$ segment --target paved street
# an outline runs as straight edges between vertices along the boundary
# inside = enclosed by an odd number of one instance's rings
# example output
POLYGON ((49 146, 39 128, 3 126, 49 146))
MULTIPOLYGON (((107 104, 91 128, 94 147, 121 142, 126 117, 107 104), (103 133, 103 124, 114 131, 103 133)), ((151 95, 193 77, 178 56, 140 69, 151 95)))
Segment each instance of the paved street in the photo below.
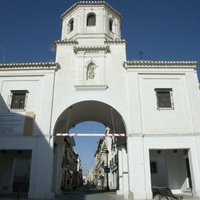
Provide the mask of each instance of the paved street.
MULTIPOLYGON (((116 195, 116 193, 115 191, 111 191, 107 192, 107 191, 94 188, 91 188, 84 186, 74 191, 70 191, 66 192, 65 193, 64 195, 60 195, 55 197, 55 200, 94 200, 100 200, 104 199, 109 200, 124 200, 124 197, 122 196, 116 195)), ((25 194, 20 194, 19 196, 16 194, 18 193, 10 195, 0 194, 0 200, 21 200, 27 200, 27 195, 25 194)))
MULTIPOLYGON (((66 192, 65 193, 64 195, 60 195, 55 197, 55 200, 124 200, 124 197, 120 195, 116 195, 116 192, 114 191, 107 191, 94 188, 90 188, 86 187, 82 186, 84 187, 78 188, 78 189, 74 191, 70 191, 66 192)), ((17 194, 7 195, 0 194, 0 200, 28 200, 27 198, 27 194, 21 194, 18 196, 17 194)), ((185 196, 184 195, 183 200, 200 200, 200 198, 194 198, 190 196, 185 196)), ((153 200, 158 200, 158 199, 157 195, 153 200)), ((42 200, 41 198, 40 200, 42 200)))
POLYGON ((66 199, 75 200, 100 200, 104 199, 109 200, 124 200, 123 196, 116 195, 116 192, 114 191, 109 191, 109 192, 93 188, 89 188, 84 187, 80 188, 75 191, 70 192, 66 192, 65 195, 55 197, 57 198, 55 199, 62 200, 66 199))

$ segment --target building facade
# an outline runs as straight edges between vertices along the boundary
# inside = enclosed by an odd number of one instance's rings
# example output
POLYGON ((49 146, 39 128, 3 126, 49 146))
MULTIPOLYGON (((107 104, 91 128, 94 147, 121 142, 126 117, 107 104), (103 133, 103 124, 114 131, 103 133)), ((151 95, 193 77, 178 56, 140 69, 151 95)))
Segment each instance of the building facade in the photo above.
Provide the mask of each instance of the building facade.
MULTIPOLYGON (((94 156, 95 156, 95 185, 100 188, 104 189, 110 188, 111 188, 111 185, 113 185, 112 180, 112 178, 110 178, 110 173, 111 147, 111 137, 101 137, 98 142, 98 146, 94 156)), ((107 130, 105 134, 107 134, 110 132, 108 131, 107 130)))
MULTIPOLYGON (((74 151, 73 147, 75 146, 75 142, 73 137, 65 137, 63 141, 65 143, 63 144, 59 144, 59 145, 64 147, 63 153, 62 152, 57 152, 57 144, 55 143, 56 145, 54 149, 55 153, 55 154, 59 154, 61 155, 63 154, 62 168, 61 180, 62 178, 61 187, 62 191, 74 190, 79 187, 83 183, 82 172, 81 160, 78 154, 74 151)), ((55 158, 54 161, 54 165, 58 164, 57 163, 55 158)))
POLYGON ((108 4, 101 1, 89 1, 76 3, 62 14, 62 30, 61 39, 55 42, 56 58, 54 63, 16 63, 0 65, 0 84, 1 88, 0 105, 0 187, 8 188, 13 192, 15 176, 22 176, 27 184, 29 199, 50 199, 61 192, 63 155, 57 152, 63 152, 63 138, 56 133, 66 133, 75 125, 84 121, 98 121, 109 127, 112 133, 124 133, 127 137, 118 137, 116 142, 118 150, 118 177, 119 187, 117 193, 121 194, 130 199, 152 199, 152 186, 168 186, 176 193, 183 193, 189 190, 194 197, 200 197, 200 101, 199 86, 196 69, 198 64, 196 61, 160 61, 138 60, 126 61, 126 49, 127 41, 121 39, 121 14, 108 4), (27 168, 28 173, 16 172, 20 165, 27 168), (26 159, 31 162, 18 162, 17 159, 26 159))

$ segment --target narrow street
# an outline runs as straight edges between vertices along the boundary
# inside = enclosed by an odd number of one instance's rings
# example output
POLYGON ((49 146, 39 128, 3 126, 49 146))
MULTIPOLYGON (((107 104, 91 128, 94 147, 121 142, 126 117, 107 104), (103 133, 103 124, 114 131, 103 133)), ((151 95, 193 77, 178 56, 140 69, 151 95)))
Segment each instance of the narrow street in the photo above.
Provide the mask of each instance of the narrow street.
POLYGON ((59 200, 69 199, 72 200, 100 200, 104 199, 109 200, 124 200, 124 197, 120 195, 116 195, 116 192, 111 190, 111 191, 100 190, 100 189, 88 187, 86 186, 82 186, 84 187, 78 188, 78 189, 74 191, 66 192, 65 195, 57 196, 56 199, 59 200))

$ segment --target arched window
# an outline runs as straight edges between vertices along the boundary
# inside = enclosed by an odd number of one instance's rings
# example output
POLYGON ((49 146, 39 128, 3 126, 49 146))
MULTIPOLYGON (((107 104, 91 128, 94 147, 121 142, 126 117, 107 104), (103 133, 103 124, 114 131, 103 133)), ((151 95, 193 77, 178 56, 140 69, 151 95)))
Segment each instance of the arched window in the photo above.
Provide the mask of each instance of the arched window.
POLYGON ((111 19, 109 19, 109 30, 112 31, 113 31, 113 20, 111 19))
POLYGON ((71 19, 69 22, 69 32, 73 31, 74 27, 74 19, 71 19))
POLYGON ((96 15, 94 13, 90 13, 89 15, 88 13, 87 20, 87 26, 95 26, 96 24, 96 15))

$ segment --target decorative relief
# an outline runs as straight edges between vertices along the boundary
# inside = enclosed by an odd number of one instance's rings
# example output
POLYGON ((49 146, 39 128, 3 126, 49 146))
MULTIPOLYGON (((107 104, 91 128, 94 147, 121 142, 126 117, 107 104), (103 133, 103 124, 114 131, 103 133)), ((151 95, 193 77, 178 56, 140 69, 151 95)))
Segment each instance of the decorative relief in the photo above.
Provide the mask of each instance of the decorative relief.
POLYGON ((94 63, 92 62, 88 64, 87 69, 87 80, 92 79, 94 79, 95 75, 95 67, 96 67, 94 63))

